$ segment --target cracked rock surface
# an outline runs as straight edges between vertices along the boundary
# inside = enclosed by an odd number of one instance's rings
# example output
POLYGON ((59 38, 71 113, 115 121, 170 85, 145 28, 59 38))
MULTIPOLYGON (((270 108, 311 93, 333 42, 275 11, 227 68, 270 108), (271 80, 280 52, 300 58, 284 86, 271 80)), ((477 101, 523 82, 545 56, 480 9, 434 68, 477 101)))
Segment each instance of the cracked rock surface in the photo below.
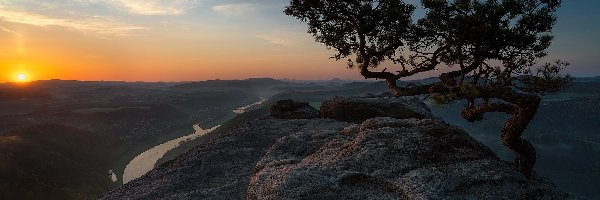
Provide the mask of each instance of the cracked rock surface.
POLYGON ((539 179, 529 180, 505 162, 498 159, 492 151, 475 140, 462 130, 440 121, 429 119, 412 119, 372 118, 359 125, 351 125, 340 131, 331 130, 325 131, 304 130, 279 139, 256 165, 256 172, 250 179, 248 190, 248 199, 566 199, 568 195, 557 190, 553 184, 539 179))

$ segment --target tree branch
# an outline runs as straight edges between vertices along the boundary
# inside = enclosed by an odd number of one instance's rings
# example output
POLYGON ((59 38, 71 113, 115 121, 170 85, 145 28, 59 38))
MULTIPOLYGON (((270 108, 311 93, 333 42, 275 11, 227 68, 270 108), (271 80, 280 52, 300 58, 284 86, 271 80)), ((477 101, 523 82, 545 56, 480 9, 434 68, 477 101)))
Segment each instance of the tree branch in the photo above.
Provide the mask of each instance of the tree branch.
POLYGON ((462 117, 470 122, 481 121, 484 119, 483 115, 488 112, 503 112, 508 114, 512 114, 515 113, 516 108, 514 105, 503 103, 488 103, 482 105, 469 107, 465 108, 461 113, 462 117))

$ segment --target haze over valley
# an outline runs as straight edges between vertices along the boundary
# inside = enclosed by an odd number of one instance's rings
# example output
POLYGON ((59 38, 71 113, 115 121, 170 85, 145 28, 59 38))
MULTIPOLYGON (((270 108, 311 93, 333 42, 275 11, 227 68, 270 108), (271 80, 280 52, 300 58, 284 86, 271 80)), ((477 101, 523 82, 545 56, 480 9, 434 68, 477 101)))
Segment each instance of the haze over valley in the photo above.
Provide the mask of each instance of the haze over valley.
POLYGON ((600 54, 600 1, 592 0, 275 0, 0 0, 0 183, 0 200, 175 199, 539 199, 600 199, 600 54))
MULTIPOLYGON (((276 100, 290 98, 305 100, 315 107, 319 107, 322 100, 335 96, 359 95, 386 92, 386 86, 381 82, 357 82, 336 80, 316 82, 288 82, 265 78, 229 81, 221 80, 187 83, 142 83, 65 81, 57 80, 33 82, 26 86, 15 84, 4 84, 0 85, 1 107, 0 148, 2 163, 0 174, 4 181, 0 188, 3 199, 48 197, 58 199, 89 199, 94 198, 122 184, 124 170, 131 160, 145 151, 167 141, 194 133, 192 125, 197 124, 204 129, 233 123, 265 112, 276 100), (255 111, 242 115, 232 112, 237 108, 253 104, 267 98, 266 102, 247 108, 255 111), (114 182, 109 171, 114 172, 114 182)), ((536 118, 525 135, 538 149, 540 157, 536 169, 540 175, 548 177, 566 190, 592 196, 598 196, 593 187, 600 178, 598 158, 600 141, 595 132, 600 126, 593 113, 600 112, 600 108, 592 105, 600 99, 600 78, 581 78, 563 91, 544 98, 540 116, 536 118), (566 126, 550 126, 559 122, 566 126)), ((470 123, 460 118, 456 111, 462 104, 438 105, 430 101, 429 105, 434 113, 451 123, 463 127, 474 137, 491 148, 502 157, 510 159, 511 153, 498 142, 497 130, 501 128, 506 115, 498 114, 486 115, 487 120, 482 123, 470 123)), ((193 140, 187 139, 158 160, 157 166, 186 152, 215 136, 209 134, 193 140)))

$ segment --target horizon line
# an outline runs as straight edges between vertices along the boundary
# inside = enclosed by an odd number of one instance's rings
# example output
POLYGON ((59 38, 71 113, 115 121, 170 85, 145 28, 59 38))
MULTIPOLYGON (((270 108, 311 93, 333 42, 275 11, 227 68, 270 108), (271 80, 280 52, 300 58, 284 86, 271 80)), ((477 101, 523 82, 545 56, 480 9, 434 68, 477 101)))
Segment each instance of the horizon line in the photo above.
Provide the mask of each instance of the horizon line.
MULTIPOLYGON (((23 82, 17 82, 13 81, 5 82, 0 83, 1 84, 23 84, 39 82, 48 81, 64 81, 87 82, 110 82, 133 83, 190 83, 212 81, 235 81, 257 79, 270 79, 282 81, 300 81, 307 82, 338 81, 342 81, 365 82, 376 82, 384 80, 364 79, 348 79, 336 78, 336 77, 328 79, 312 79, 314 80, 306 79, 297 79, 283 78, 261 77, 248 77, 250 78, 236 79, 219 79, 193 80, 171 81, 143 81, 141 80, 137 81, 115 80, 87 80, 65 79, 43 79, 31 81, 23 82)), ((600 78, 600 74, 595 76, 572 76, 576 79, 587 78, 600 78)), ((431 77, 405 80, 403 81, 415 81, 429 79, 434 78, 438 78, 436 75, 431 77)))

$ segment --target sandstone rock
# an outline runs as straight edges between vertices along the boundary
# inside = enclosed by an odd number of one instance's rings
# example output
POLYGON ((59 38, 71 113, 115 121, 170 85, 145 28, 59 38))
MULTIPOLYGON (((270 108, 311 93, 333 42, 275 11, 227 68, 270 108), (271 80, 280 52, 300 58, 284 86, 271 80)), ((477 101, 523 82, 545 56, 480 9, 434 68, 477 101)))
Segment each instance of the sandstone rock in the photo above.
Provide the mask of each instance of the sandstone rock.
POLYGON ((321 117, 335 119, 335 120, 356 123, 361 123, 368 119, 376 117, 390 117, 403 119, 414 118, 420 119, 431 118, 436 118, 430 112, 429 108, 419 99, 416 97, 395 97, 391 96, 381 97, 376 97, 373 95, 368 96, 358 97, 335 97, 323 102, 320 111, 321 117))
POLYGON ((307 103, 288 99, 286 100, 280 100, 274 105, 270 109, 270 116, 275 118, 284 119, 313 119, 319 117, 319 111, 312 107, 307 103))
POLYGON ((557 190, 554 185, 541 179, 529 180, 505 162, 497 158, 494 153, 458 128, 433 119, 410 119, 374 118, 366 121, 359 127, 352 125, 340 131, 333 130, 319 131, 303 130, 278 140, 258 163, 248 186, 248 199, 566 199, 568 195, 557 190))
MULTIPOLYGON (((485 146, 476 141, 461 129, 448 125, 430 114, 426 106, 419 99, 388 97, 354 97, 350 98, 334 98, 324 104, 325 115, 336 119, 361 123, 338 122, 332 119, 282 119, 265 117, 236 125, 230 129, 218 130, 212 133, 205 143, 183 155, 158 167, 142 177, 110 192, 99 199, 303 199, 564 199, 573 197, 560 191, 552 184, 540 178, 529 180, 508 163, 498 159, 494 153, 485 146), (392 116, 372 118, 367 121, 363 119, 375 115, 392 116)), ((284 101, 271 109, 271 115, 282 117, 314 116, 314 112, 309 115, 297 115, 299 109, 309 104, 291 101, 284 101)))
MULTIPOLYGON (((112 191, 100 198, 108 200, 123 199, 223 199, 245 199, 248 182, 256 164, 271 146, 280 138, 300 130, 309 130, 329 132, 331 130, 340 131, 350 124, 337 122, 333 120, 317 120, 295 119, 289 120, 266 118, 240 124, 233 128, 218 135, 213 139, 206 142, 195 149, 179 157, 160 166, 138 179, 132 181, 112 191)), ((303 148, 299 146, 295 148, 303 148)))

